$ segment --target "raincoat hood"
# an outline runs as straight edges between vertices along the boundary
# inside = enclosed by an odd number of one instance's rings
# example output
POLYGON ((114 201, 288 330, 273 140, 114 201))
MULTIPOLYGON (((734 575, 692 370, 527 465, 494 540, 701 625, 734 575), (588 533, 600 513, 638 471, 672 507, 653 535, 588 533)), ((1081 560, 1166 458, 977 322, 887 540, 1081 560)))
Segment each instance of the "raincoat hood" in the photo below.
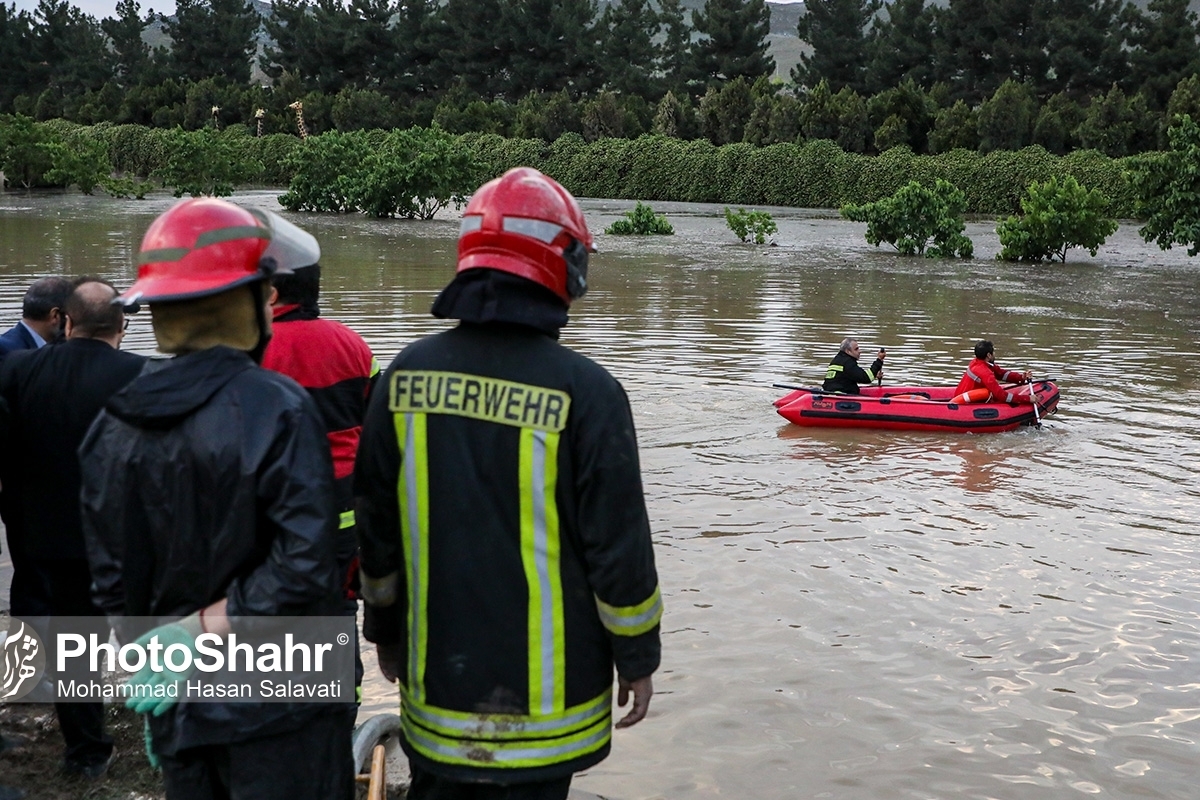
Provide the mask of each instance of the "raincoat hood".
POLYGON ((114 416, 136 427, 146 429, 168 429, 174 427, 209 402, 220 389, 244 371, 256 366, 249 354, 226 346, 220 346, 170 359, 155 360, 148 364, 140 376, 111 398, 106 408, 114 416))

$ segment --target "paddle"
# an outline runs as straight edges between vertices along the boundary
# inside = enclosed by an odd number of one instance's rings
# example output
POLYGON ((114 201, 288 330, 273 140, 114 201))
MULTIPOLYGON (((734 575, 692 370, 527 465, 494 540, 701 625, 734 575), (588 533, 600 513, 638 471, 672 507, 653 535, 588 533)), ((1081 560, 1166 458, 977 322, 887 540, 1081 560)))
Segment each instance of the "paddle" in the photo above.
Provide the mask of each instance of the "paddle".
POLYGON ((1030 389, 1030 395, 1034 411, 1035 423, 1035 427, 1040 430, 1041 426, 1040 418, 1039 403, 1037 395, 1034 389, 1034 381, 1031 377, 1029 381, 1030 389))
POLYGON ((777 383, 773 383, 771 387, 775 388, 804 391, 810 393, 823 393, 822 389, 815 387, 807 387, 796 385, 777 383))
MULTIPOLYGON (((880 389, 882 386, 882 365, 881 363, 880 373, 877 379, 877 385, 880 389)), ((886 348, 881 347, 879 351, 879 355, 878 357, 882 360, 886 355, 886 348)))

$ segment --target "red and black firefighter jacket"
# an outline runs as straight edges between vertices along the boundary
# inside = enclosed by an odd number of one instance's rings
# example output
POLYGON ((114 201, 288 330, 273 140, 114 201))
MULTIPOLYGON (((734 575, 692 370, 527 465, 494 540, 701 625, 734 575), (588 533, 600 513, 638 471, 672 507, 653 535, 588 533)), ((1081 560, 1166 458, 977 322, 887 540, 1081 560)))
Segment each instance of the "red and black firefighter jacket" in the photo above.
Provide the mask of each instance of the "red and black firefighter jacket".
POLYGON ((1000 386, 999 381, 1012 382, 1024 380, 1023 373, 1004 369, 984 359, 976 358, 971 361, 954 393, 955 397, 974 389, 984 388, 989 391, 991 401, 1012 403, 1017 402, 1030 402, 1027 393, 1020 393, 1000 386))
POLYGON ((379 366, 366 342, 353 330, 339 322, 318 317, 295 303, 276 307, 272 324, 273 334, 264 354, 262 366, 290 377, 306 389, 316 406, 324 423, 334 465, 335 495, 339 516, 338 560, 347 576, 348 588, 352 582, 354 558, 357 548, 354 532, 353 489, 353 469, 369 395, 379 374, 379 366))
POLYGON ((401 645, 402 738, 407 753, 420 767, 451 780, 510 783, 552 780, 599 763, 610 750, 613 669, 630 681, 650 675, 659 667, 661 604, 632 417, 624 389, 605 369, 533 328, 511 323, 464 324, 411 344, 391 363, 371 401, 354 477, 364 581, 398 573, 397 601, 386 607, 367 606, 364 634, 369 641, 401 645))

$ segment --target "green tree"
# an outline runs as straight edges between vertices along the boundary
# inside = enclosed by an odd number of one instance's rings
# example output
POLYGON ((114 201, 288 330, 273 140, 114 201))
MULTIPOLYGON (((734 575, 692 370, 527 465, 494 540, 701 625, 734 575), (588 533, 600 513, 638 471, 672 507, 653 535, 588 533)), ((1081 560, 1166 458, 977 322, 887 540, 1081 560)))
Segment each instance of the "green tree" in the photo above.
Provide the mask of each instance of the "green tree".
POLYGON ((585 140, 594 141, 603 138, 629 138, 628 134, 636 123, 630 119, 618 96, 611 91, 602 91, 592 98, 583 102, 580 116, 585 140))
POLYGON ((1171 249, 1174 245, 1187 245, 1189 257, 1200 253, 1200 174, 1200 128, 1189 114, 1178 116, 1168 132, 1169 150, 1159 153, 1150 153, 1136 157, 1130 161, 1130 176, 1136 199, 1136 215, 1147 222, 1138 232, 1146 242, 1155 242, 1163 250, 1171 249))
POLYGON ((73 142, 51 141, 41 144, 50 160, 52 166, 46 173, 45 177, 48 183, 65 186, 76 185, 84 195, 91 195, 96 187, 111 175, 112 167, 105 145, 101 142, 91 138, 76 137, 73 142))
POLYGON ((664 215, 656 214, 650 206, 642 204, 639 200, 633 210, 625 212, 625 219, 619 219, 603 231, 607 234, 614 235, 674 235, 674 230, 664 215))
POLYGON ((1078 142, 1077 130, 1084 120, 1085 113, 1078 103, 1065 92, 1060 92, 1050 97, 1040 110, 1033 130, 1033 143, 1041 146, 1050 152, 1062 155, 1074 149, 1078 142))
POLYGON ((1020 203, 1023 215, 1008 217, 996 227, 1002 248, 997 257, 1002 260, 1023 261, 1065 260, 1068 251, 1075 247, 1083 247, 1094 257, 1100 246, 1118 227, 1116 221, 1107 217, 1108 199, 1098 190, 1086 190, 1072 175, 1060 181, 1055 176, 1044 182, 1032 182, 1020 203))
POLYGON ((29 117, 21 115, 0 115, 0 172, 4 172, 7 183, 28 188, 42 184, 46 172, 53 167, 52 157, 43 145, 51 141, 51 137, 29 117))
POLYGON ((57 91, 60 97, 82 95, 87 90, 98 90, 111 75, 104 35, 97 22, 65 0, 39 0, 34 15, 34 32, 31 74, 33 89, 47 88, 57 91))
POLYGON ((388 130, 398 127, 398 114, 395 104, 390 98, 378 91, 371 89, 360 89, 344 88, 335 96, 331 115, 336 130, 343 131, 378 129, 388 130))
POLYGON ((1047 3, 1046 38, 1050 72, 1039 89, 1049 92, 1063 93, 1077 100, 1105 91, 1114 83, 1126 80, 1129 72, 1128 55, 1124 48, 1124 30, 1120 18, 1124 0, 1052 0, 1047 3))
POLYGON ((246 0, 177 0, 175 16, 171 17, 160 15, 159 19, 172 42, 170 62, 177 76, 196 81, 218 76, 238 85, 248 84, 250 77, 251 56, 255 50, 255 34, 261 19, 246 0))
POLYGON ((985 153, 995 150, 1017 150, 1030 144, 1034 125, 1039 110, 1036 98, 1028 85, 1009 79, 1004 82, 991 97, 980 106, 977 113, 977 126, 980 142, 980 150, 985 153))
POLYGON ((1048 73, 1047 35, 1045 25, 1046 0, 950 0, 948 6, 937 13, 935 29, 935 77, 951 85, 954 96, 975 104, 992 94, 1006 81, 1038 85, 1048 73))
POLYGON ((659 135, 682 139, 691 139, 696 129, 695 114, 691 107, 689 97, 685 94, 682 101, 676 98, 673 92, 668 92, 660 101, 655 111, 652 123, 652 132, 659 135))
POLYGON ((594 22, 596 11, 595 0, 524 0, 510 6, 511 21, 508 28, 512 37, 513 48, 508 59, 505 92, 507 97, 518 98, 534 90, 551 91, 567 90, 575 98, 591 90, 596 80, 594 66, 598 55, 594 22))
POLYGON ((798 37, 812 46, 812 55, 801 54, 800 63, 791 70, 792 81, 803 86, 814 87, 823 80, 833 92, 847 86, 859 92, 866 91, 865 65, 868 59, 868 47, 864 30, 882 6, 881 0, 809 0, 805 5, 805 14, 798 22, 798 37))
POLYGON ((1102 152, 1111 157, 1121 157, 1129 154, 1136 132, 1132 108, 1123 91, 1114 84, 1106 95, 1094 97, 1076 134, 1084 147, 1102 152))
POLYGON ((5 68, 0 69, 0 112, 10 109, 15 98, 31 91, 32 81, 30 71, 33 55, 33 19, 27 11, 17 9, 15 5, 10 5, 0 2, 0 62, 5 68))
POLYGON ((191 132, 178 128, 166 134, 166 161, 154 175, 177 197, 187 194, 195 197, 203 195, 228 196, 237 186, 251 181, 262 172, 262 164, 254 160, 245 148, 239 145, 236 140, 208 128, 191 132))
POLYGON ((725 207, 724 212, 728 227, 737 236, 740 241, 745 242, 752 239, 755 244, 764 244, 768 237, 777 232, 777 225, 770 213, 763 211, 750 211, 740 208, 732 212, 729 207, 725 207))
POLYGON ((384 91, 401 98, 418 98, 438 87, 435 80, 436 65, 440 59, 435 37, 439 0, 406 0, 399 5, 391 31, 390 60, 384 66, 385 74, 377 76, 384 91))
POLYGON ((962 100, 957 100, 952 106, 938 110, 935 116, 934 125, 928 137, 928 146, 931 153, 942 153, 961 148, 975 151, 979 146, 978 124, 975 112, 962 100))
POLYGON ((352 185, 341 177, 353 175, 366 161, 373 146, 363 131, 349 133, 332 132, 309 137, 303 147, 295 148, 285 159, 285 167, 292 175, 288 190, 277 199, 287 210, 343 213, 356 209, 349 196, 352 185))
POLYGON ((910 79, 906 79, 897 87, 888 89, 870 98, 867 102, 868 119, 876 130, 892 119, 891 125, 895 130, 895 135, 888 145, 905 144, 917 153, 924 153, 927 148, 928 135, 934 124, 936 105, 929 95, 910 79))
POLYGON ((567 92, 563 90, 555 93, 533 92, 522 98, 517 105, 514 126, 514 135, 520 138, 539 139, 552 143, 565 133, 569 132, 580 133, 582 129, 579 108, 571 99, 567 92))
POLYGON ((762 76, 770 77, 775 69, 774 58, 768 54, 767 36, 770 30, 770 12, 763 0, 706 0, 701 11, 693 14, 693 27, 699 36, 691 46, 692 60, 697 76, 703 82, 720 84, 742 78, 752 82, 762 76))
POLYGON ((897 0, 885 6, 887 17, 886 22, 880 14, 874 14, 866 44, 866 66, 864 80, 866 90, 877 93, 897 86, 907 80, 926 86, 933 82, 934 66, 934 8, 926 6, 925 0, 897 0))
POLYGON ((658 70, 662 75, 667 89, 680 97, 688 93, 689 84, 696 76, 692 62, 690 46, 692 30, 690 22, 690 12, 683 8, 680 0, 659 0, 659 23, 663 38, 659 47, 657 59, 658 70))
POLYGON ((461 207, 469 193, 477 187, 480 180, 480 167, 471 152, 454 137, 436 128, 413 129, 390 131, 368 151, 368 155, 351 173, 337 177, 337 182, 346 187, 346 195, 352 207, 374 217, 400 217, 414 219, 431 219, 440 210, 453 203, 457 209, 461 207))
POLYGON ((598 27, 601 34, 601 70, 604 75, 604 84, 611 91, 641 96, 656 101, 663 93, 662 82, 656 74, 658 58, 658 47, 653 40, 659 29, 659 17, 648 0, 621 0, 616 4, 606 6, 598 27))
POLYGON ((1126 7, 1125 20, 1128 27, 1128 39, 1131 70, 1128 86, 1131 91, 1145 93, 1156 110, 1165 107, 1173 90, 1183 78, 1200 71, 1200 47, 1197 43, 1197 15, 1191 10, 1188 0, 1150 0, 1144 13, 1131 5, 1126 7))
POLYGON ((150 48, 143 40, 143 32, 154 19, 152 13, 143 16, 138 0, 120 0, 117 5, 115 17, 102 19, 100 25, 109 42, 112 53, 114 77, 125 87, 147 78, 151 60, 150 48))
POLYGON ((1174 123, 1176 118, 1185 114, 1191 115, 1192 119, 1200 119, 1200 75, 1192 74, 1178 83, 1168 102, 1165 117, 1165 129, 1174 123))
POLYGON ((866 240, 876 247, 886 242, 905 256, 920 255, 943 258, 972 258, 974 245, 964 233, 965 225, 963 217, 966 206, 964 193, 948 182, 938 177, 933 188, 924 187, 917 181, 911 181, 888 198, 860 205, 851 204, 841 207, 840 212, 845 219, 867 223, 866 240))
POLYGON ((701 100, 698 109, 698 115, 702 135, 717 146, 744 141, 745 125, 751 116, 755 102, 750 83, 742 76, 728 83, 722 88, 711 87, 701 100))

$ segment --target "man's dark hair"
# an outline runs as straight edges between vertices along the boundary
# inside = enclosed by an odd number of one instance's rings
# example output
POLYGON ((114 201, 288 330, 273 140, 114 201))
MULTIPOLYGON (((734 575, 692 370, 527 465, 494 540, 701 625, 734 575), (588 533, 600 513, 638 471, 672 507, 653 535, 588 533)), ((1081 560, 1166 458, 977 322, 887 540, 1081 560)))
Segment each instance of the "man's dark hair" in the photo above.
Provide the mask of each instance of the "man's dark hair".
POLYGON ((22 315, 25 319, 37 321, 47 320, 53 308, 57 308, 61 310, 68 296, 74 290, 74 285, 71 280, 63 277, 53 276, 39 279, 33 282, 27 290, 23 299, 22 315))
POLYGON ((124 312, 120 305, 112 303, 118 293, 110 283, 101 279, 88 277, 77 280, 75 288, 65 301, 64 312, 71 321, 73 334, 85 338, 96 338, 112 336, 123 330, 124 324, 124 312), (107 287, 108 291, 99 291, 93 287, 98 286, 107 287))
POLYGON ((987 354, 994 354, 994 348, 993 343, 989 340, 981 340, 975 345, 974 350, 975 356, 981 359, 985 358, 987 354))
POLYGON ((298 304, 301 308, 301 312, 306 316, 316 317, 319 313, 318 303, 321 269, 319 263, 306 267, 300 268, 289 274, 276 275, 272 279, 272 285, 278 291, 280 304, 298 304))

